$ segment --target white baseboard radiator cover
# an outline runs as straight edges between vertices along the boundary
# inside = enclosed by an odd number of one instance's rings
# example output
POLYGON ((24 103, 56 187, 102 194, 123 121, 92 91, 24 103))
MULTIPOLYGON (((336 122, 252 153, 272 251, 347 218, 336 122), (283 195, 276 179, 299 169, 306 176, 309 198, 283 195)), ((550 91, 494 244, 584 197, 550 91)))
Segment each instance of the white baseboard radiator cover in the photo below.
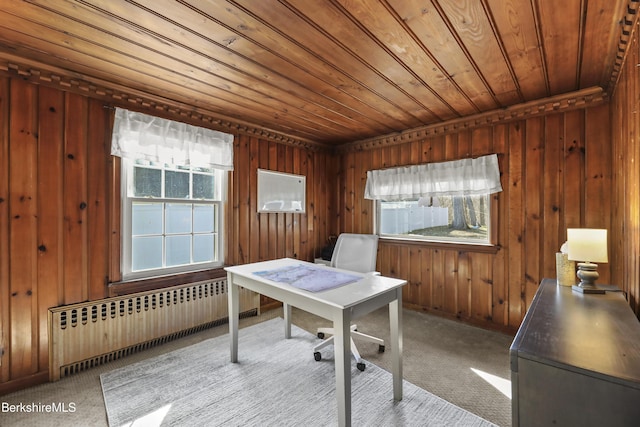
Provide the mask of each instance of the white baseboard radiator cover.
MULTIPOLYGON (((49 309, 48 317, 49 335, 49 379, 53 381, 120 358, 128 355, 201 330, 228 322, 227 283, 226 278, 206 281, 65 306, 49 309)), ((259 294, 240 288, 240 309, 242 317, 257 315, 259 311, 259 294)))

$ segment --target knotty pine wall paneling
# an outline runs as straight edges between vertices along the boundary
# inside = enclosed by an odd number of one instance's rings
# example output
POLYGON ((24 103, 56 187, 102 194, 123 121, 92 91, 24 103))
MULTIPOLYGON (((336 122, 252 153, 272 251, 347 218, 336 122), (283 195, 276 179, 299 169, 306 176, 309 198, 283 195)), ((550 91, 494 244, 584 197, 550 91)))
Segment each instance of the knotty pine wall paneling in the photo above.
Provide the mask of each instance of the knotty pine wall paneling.
MULTIPOLYGON (((508 254, 502 250, 497 251, 492 260, 493 276, 491 283, 492 322, 502 325, 509 325, 509 296, 508 277, 506 269, 502 267, 508 264, 508 254)), ((496 210, 498 221, 491 225, 496 229, 492 231, 497 241, 505 241, 508 239, 509 221, 504 219, 509 217, 508 205, 504 202, 509 199, 508 195, 511 189, 506 178, 501 179, 503 190, 501 196, 493 196, 495 201, 492 207, 496 210)), ((499 124, 493 127, 493 148, 496 152, 503 153, 498 159, 500 171, 504 171, 509 163, 509 153, 506 148, 508 143, 508 126, 504 124, 499 124)))
MULTIPOLYGON (((227 223, 229 239, 228 240, 226 264, 233 265, 287 257, 310 261, 320 254, 320 250, 326 243, 328 237, 336 228, 334 203, 329 202, 335 194, 332 185, 333 179, 331 174, 333 158, 329 152, 314 151, 238 134, 235 139, 235 164, 231 179, 227 223), (306 176, 306 213, 257 213, 257 172, 258 168, 306 176)), ((262 305, 270 305, 274 301, 262 296, 262 305)))
POLYGON ((524 196, 525 192, 523 179, 524 161, 525 157, 522 142, 525 129, 521 123, 507 124, 507 130, 504 161, 500 164, 502 176, 503 193, 498 196, 502 204, 507 206, 506 215, 498 219, 499 223, 506 227, 506 235, 499 236, 498 243, 505 245, 509 249, 503 258, 509 267, 505 274, 507 293, 508 314, 507 319, 509 325, 515 324, 520 320, 525 309, 524 299, 525 291, 523 278, 524 274, 524 267, 522 263, 525 254, 524 245, 524 196))
POLYGON ((240 134, 234 138, 234 171, 229 175, 230 179, 227 201, 226 222, 227 232, 225 264, 232 265, 268 260, 283 257, 291 257, 310 261, 318 255, 328 236, 336 227, 334 210, 329 202, 334 195, 331 176, 332 158, 327 152, 315 151, 240 134), (257 213, 257 172, 258 168, 306 176, 306 210, 305 214, 281 213, 257 213))
POLYGON ((9 112, 8 95, 10 91, 10 79, 0 77, 0 363, 0 383, 8 381, 11 375, 9 363, 10 358, 10 338, 11 332, 9 320, 10 310, 10 277, 9 270, 10 260, 8 255, 10 251, 9 228, 9 166, 10 162, 9 155, 9 128, 8 124, 9 112))
POLYGON ((110 138, 110 115, 101 102, 82 96, 30 83, 20 79, 1 78, 0 83, 1 122, 0 163, 0 349, 2 364, 0 368, 0 384, 14 380, 28 383, 46 377, 48 364, 47 308, 105 297, 110 257, 110 208, 107 203, 111 192, 109 144, 110 138))
MULTIPOLYGON (((535 117, 524 122, 525 129, 524 144, 525 166, 523 170, 524 198, 524 250, 525 256, 523 260, 524 276, 524 303, 525 308, 532 299, 536 291, 541 278, 541 253, 543 249, 542 238, 544 219, 542 212, 544 192, 544 119, 539 117, 535 117)), ((556 250, 559 250, 559 245, 556 250)))
MULTIPOLYGON (((108 283, 120 281, 120 161, 109 154, 113 115, 102 101, 17 79, 0 78, 0 393, 47 380, 48 361, 47 308, 108 297, 108 283)), ((335 154, 261 139, 239 133, 235 138, 235 170, 229 173, 226 210, 225 264, 238 264, 284 257, 312 260, 338 228, 336 209, 338 196, 335 185, 337 169, 335 154), (305 175, 307 180, 306 214, 257 214, 256 199, 258 168, 305 175)))
MULTIPOLYGON (((38 347, 46 349, 48 345, 47 324, 47 309, 57 305, 65 299, 64 288, 58 285, 64 282, 64 228, 64 174, 59 172, 64 170, 64 153, 65 123, 60 118, 65 110, 65 96, 63 92, 43 87, 40 91, 40 100, 38 104, 39 137, 41 135, 37 156, 44 161, 38 161, 37 179, 39 183, 38 212, 39 225, 38 260, 37 271, 38 305, 37 314, 40 324, 39 329, 41 333, 38 347)), ((48 356, 46 352, 40 352, 41 358, 39 366, 48 366, 48 356)))
POLYGON ((88 284, 87 277, 88 271, 87 258, 87 178, 87 134, 88 130, 87 111, 88 99, 75 96, 68 96, 65 100, 65 109, 64 124, 65 134, 63 152, 63 191, 67 197, 63 197, 63 257, 71 262, 63 263, 63 288, 65 300, 76 302, 88 299, 88 290, 86 285, 78 285, 78 283, 88 284))
MULTIPOLYGON (((403 295, 406 306, 442 314, 485 326, 515 330, 521 322, 542 278, 555 276, 555 254, 566 239, 566 227, 611 228, 611 152, 607 139, 610 132, 608 104, 525 119, 425 138, 421 140, 345 153, 339 157, 341 167, 337 177, 340 183, 339 227, 341 232, 370 232, 374 229, 372 215, 374 203, 363 198, 367 170, 472 157, 493 153, 498 154, 504 192, 495 195, 497 249, 495 253, 452 247, 384 240, 379 243, 378 269, 384 274, 409 280, 403 295)), ((610 280, 610 263, 599 266, 602 283, 610 280)))
POLYGON ((609 258, 612 268, 611 282, 618 285, 627 292, 629 301, 636 315, 640 317, 640 168, 639 164, 640 160, 640 83, 639 79, 640 47, 638 40, 639 29, 637 23, 634 28, 627 57, 611 100, 612 130, 611 136, 613 173, 612 198, 612 222, 614 226, 609 240, 612 251, 609 258))
POLYGON ((11 344, 10 353, 12 375, 22 377, 36 373, 38 369, 38 352, 32 349, 38 349, 38 326, 37 306, 38 296, 37 281, 37 264, 38 228, 37 217, 38 189, 35 177, 38 163, 37 150, 38 146, 37 103, 27 101, 37 99, 37 88, 27 83, 17 82, 10 85, 8 96, 12 120, 9 130, 9 173, 10 191, 8 199, 9 207, 9 252, 9 285, 6 296, 10 302, 10 308, 7 320, 12 327, 9 336, 11 344))

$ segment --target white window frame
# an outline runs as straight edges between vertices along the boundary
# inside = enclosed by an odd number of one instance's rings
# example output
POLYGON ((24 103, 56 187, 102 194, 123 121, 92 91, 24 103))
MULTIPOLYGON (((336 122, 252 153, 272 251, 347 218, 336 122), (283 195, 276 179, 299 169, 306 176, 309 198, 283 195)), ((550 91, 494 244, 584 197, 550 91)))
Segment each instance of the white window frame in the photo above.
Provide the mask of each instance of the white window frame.
MULTIPOLYGON (((216 169, 214 175, 214 180, 216 187, 217 200, 212 201, 196 199, 152 198, 130 196, 133 180, 130 175, 136 165, 134 160, 122 158, 121 181, 122 186, 121 193, 122 204, 121 223, 121 265, 123 280, 129 280, 145 278, 217 268, 222 267, 224 263, 224 245, 225 241, 224 230, 224 203, 226 199, 228 172, 224 170, 216 169), (214 259, 217 254, 217 259, 211 262, 202 262, 183 265, 136 271, 132 271, 132 205, 136 201, 165 203, 198 204, 213 205, 217 211, 217 233, 214 233, 214 259)), ((163 245, 163 261, 164 259, 164 243, 163 245)))

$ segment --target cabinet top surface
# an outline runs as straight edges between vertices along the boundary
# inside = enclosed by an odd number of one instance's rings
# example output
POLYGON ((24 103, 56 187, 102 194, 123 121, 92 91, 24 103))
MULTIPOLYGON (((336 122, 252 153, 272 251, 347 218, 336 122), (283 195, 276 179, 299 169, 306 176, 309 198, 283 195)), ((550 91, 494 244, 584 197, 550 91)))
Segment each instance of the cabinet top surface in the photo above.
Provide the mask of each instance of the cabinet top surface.
POLYGON ((512 370, 517 370, 517 358, 524 358, 550 364, 570 370, 585 371, 605 377, 626 382, 631 382, 634 387, 640 388, 640 324, 621 292, 608 292, 604 294, 584 294, 572 291, 570 287, 558 286, 555 280, 545 279, 541 284, 516 336, 511 347, 512 370))

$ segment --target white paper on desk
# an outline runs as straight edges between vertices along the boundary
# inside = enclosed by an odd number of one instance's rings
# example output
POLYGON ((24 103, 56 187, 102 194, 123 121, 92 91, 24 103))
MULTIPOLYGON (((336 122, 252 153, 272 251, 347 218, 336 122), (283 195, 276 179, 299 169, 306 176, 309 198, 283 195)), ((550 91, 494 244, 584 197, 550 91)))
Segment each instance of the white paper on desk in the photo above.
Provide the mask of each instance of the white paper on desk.
POLYGON ((267 279, 280 283, 286 283, 300 289, 306 290, 312 292, 318 292, 331 289, 358 281, 362 277, 337 271, 324 267, 318 267, 306 265, 291 266, 283 267, 271 270, 261 271, 252 273, 267 279))

